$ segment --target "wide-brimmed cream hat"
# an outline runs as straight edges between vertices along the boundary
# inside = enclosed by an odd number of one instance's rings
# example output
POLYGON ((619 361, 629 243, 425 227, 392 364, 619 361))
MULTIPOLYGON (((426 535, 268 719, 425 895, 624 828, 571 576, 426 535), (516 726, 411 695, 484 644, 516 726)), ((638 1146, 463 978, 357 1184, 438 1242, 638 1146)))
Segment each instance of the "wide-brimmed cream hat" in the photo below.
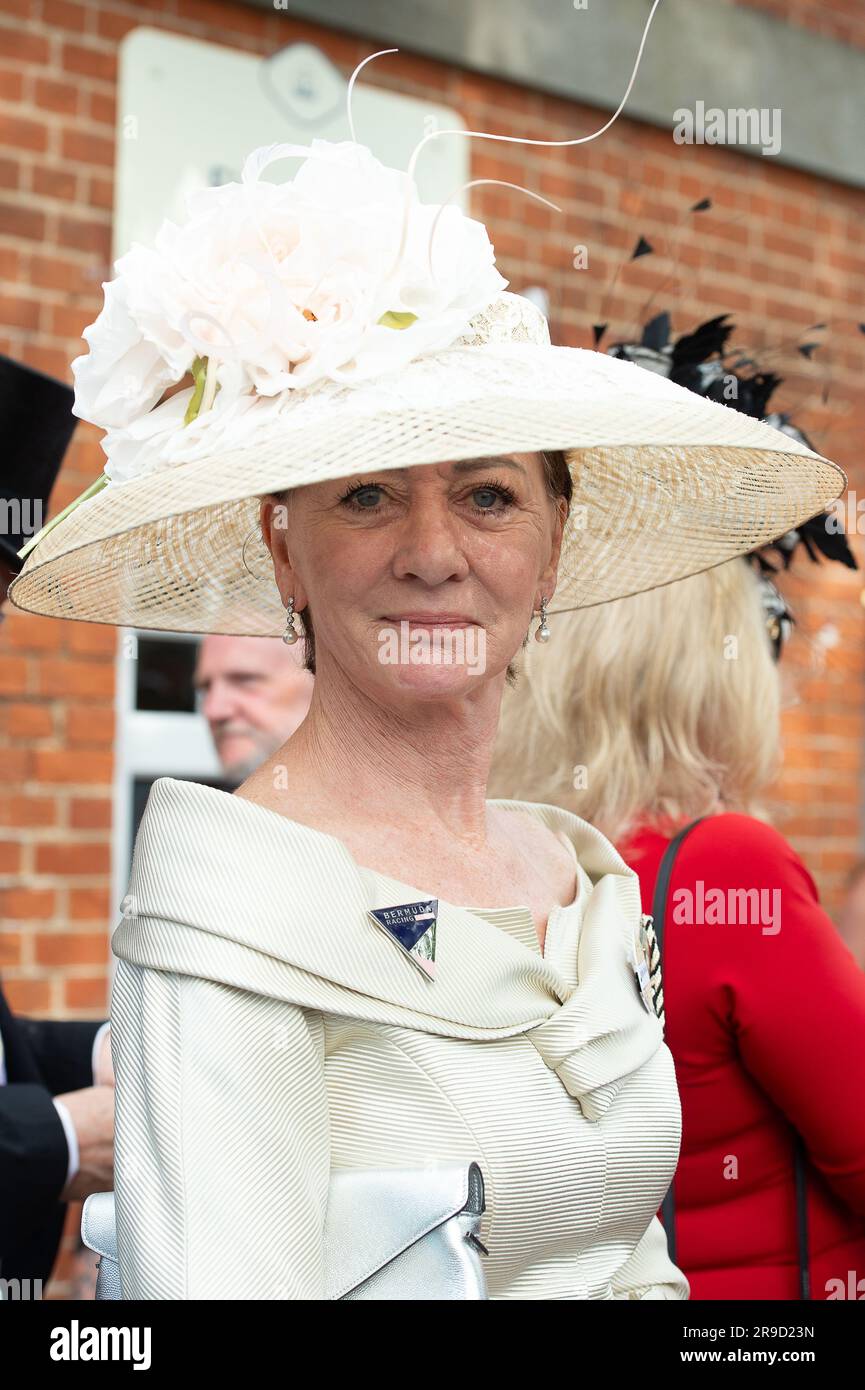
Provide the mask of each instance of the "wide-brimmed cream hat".
POLYGON ((825 509, 847 486, 843 470, 779 430, 602 352, 551 345, 546 319, 530 300, 505 290, 485 227, 450 205, 423 205, 408 175, 385 167, 357 143, 314 141, 310 147, 273 146, 249 156, 241 181, 192 195, 186 225, 164 224, 152 249, 137 245, 116 263, 117 278, 105 286, 105 309, 85 334, 91 353, 75 360, 76 414, 105 428, 106 484, 41 535, 9 592, 17 607, 52 616, 176 631, 279 636, 286 616, 259 526, 259 500, 263 493, 409 465, 539 450, 564 450, 572 473, 573 496, 550 613, 594 604, 665 584, 757 548, 825 509), (276 185, 259 177, 270 160, 299 152, 308 156, 292 182, 276 185), (194 382, 161 400, 191 369, 194 382))

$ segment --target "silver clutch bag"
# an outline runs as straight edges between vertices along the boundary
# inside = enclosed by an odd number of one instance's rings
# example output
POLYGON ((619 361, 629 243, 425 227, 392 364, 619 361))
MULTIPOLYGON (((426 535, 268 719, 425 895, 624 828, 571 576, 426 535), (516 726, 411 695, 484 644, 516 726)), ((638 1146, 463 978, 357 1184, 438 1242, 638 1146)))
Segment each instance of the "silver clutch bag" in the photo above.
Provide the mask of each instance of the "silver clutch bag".
MULTIPOLYGON (((485 1207, 483 1175, 477 1162, 447 1163, 433 1169, 332 1169, 324 1235, 327 1300, 472 1300, 488 1298, 481 1256, 488 1253, 477 1235, 485 1207)), ((113 1191, 89 1195, 82 1210, 82 1238, 86 1246, 100 1255, 95 1299, 123 1299, 118 1262, 113 1191)))

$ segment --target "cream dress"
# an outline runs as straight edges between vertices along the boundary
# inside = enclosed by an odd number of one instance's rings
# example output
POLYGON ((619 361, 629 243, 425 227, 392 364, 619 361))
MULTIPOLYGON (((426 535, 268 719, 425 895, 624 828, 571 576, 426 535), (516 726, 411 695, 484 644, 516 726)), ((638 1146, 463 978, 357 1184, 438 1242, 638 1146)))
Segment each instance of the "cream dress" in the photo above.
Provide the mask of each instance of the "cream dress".
POLYGON ((528 908, 468 909, 439 900, 435 977, 429 980, 367 916, 367 910, 435 896, 428 885, 409 885, 358 865, 342 841, 226 792, 166 777, 154 782, 137 836, 124 915, 111 940, 117 964, 110 1010, 116 1089, 115 1173, 119 1261, 125 1297, 135 1299, 322 1299, 325 1288, 321 1239, 331 1167, 403 1167, 475 1159, 484 1173, 487 1207, 480 1229, 490 1299, 687 1299, 689 1284, 668 1256, 664 1231, 655 1214, 673 1175, 680 1147, 681 1115, 673 1065, 658 1019, 642 1002, 632 966, 641 913, 638 880, 603 835, 569 812, 547 805, 499 800, 492 804, 534 815, 574 847, 579 888, 573 904, 552 909, 542 954, 528 908))

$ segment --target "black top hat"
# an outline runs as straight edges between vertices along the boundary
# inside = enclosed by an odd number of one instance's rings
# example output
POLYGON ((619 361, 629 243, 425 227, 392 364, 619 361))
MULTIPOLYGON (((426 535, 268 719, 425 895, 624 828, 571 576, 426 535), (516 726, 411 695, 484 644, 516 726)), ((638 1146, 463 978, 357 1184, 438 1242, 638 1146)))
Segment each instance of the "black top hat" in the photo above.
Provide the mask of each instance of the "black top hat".
POLYGON ((17 574, 24 563, 16 553, 45 522, 49 497, 72 434, 79 420, 70 412, 74 399, 74 390, 64 383, 0 354, 0 556, 17 574))

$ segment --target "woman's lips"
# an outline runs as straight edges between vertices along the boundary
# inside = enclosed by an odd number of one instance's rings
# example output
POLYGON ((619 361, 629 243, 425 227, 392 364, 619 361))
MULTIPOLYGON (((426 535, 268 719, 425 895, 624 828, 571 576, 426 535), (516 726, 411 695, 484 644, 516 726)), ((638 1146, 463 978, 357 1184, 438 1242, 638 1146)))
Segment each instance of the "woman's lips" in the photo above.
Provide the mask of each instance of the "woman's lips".
POLYGON ((394 623, 405 621, 418 626, 480 626, 476 619, 459 614, 416 614, 409 613, 396 615, 385 615, 382 621, 394 623))

